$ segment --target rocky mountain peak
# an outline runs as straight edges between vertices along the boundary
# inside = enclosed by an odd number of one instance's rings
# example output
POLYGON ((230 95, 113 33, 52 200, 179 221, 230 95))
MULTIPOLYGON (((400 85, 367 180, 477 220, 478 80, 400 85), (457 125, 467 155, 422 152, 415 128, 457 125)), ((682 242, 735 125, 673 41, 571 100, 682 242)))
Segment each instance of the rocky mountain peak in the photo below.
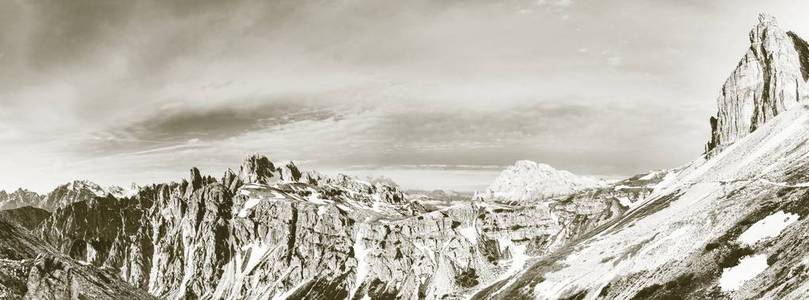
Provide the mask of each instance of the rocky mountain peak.
POLYGON ((97 197, 105 197, 110 194, 108 191, 97 184, 88 180, 75 180, 59 186, 52 191, 39 203, 32 205, 52 212, 58 208, 63 207, 76 202, 86 201, 91 200, 97 197))
POLYGON ((136 183, 131 183, 129 187, 115 186, 111 186, 107 188, 108 193, 113 196, 117 198, 129 198, 134 197, 137 195, 140 188, 136 183))
POLYGON ((759 13, 758 17, 759 23, 759 25, 764 24, 773 24, 773 25, 777 23, 777 21, 775 17, 766 13, 759 13))
POLYGON ((809 68, 809 59, 806 43, 793 33, 785 31, 778 27, 775 17, 765 14, 760 14, 759 21, 750 32, 750 45, 748 50, 724 84, 717 100, 718 110, 716 116, 710 118, 711 131, 711 139, 706 145, 706 152, 710 153, 715 149, 720 150, 742 138, 779 114, 797 104, 805 101, 809 94, 809 86, 806 81, 809 68))
POLYGON ((239 178, 245 183, 255 183, 268 184, 275 175, 276 168, 272 161, 266 156, 258 154, 253 154, 244 159, 240 169, 239 178))
POLYGON ((528 160, 520 160, 514 163, 513 169, 531 170, 537 172, 549 173, 558 172, 558 170, 549 165, 542 163, 537 162, 528 160))
POLYGON ((107 193, 107 191, 99 185, 95 183, 88 180, 75 180, 64 185, 63 185, 66 189, 74 191, 84 190, 92 192, 98 196, 105 196, 107 193))
POLYGON ((190 184, 195 190, 201 188, 203 185, 203 181, 202 177, 198 168, 194 167, 194 168, 190 169, 190 184))
POLYGON ((12 209, 27 206, 35 205, 42 200, 43 196, 31 191, 26 189, 19 188, 12 193, 8 193, 4 191, 0 191, 0 210, 7 209, 12 209))
POLYGON ((535 200, 553 196, 569 194, 573 192, 589 188, 601 186, 602 182, 596 179, 577 175, 564 170, 558 170, 546 164, 525 160, 521 160, 504 170, 481 197, 485 199, 495 199, 517 201, 535 200))
POLYGON ((282 180, 292 182, 299 181, 302 175, 300 171, 294 163, 290 161, 277 169, 278 173, 279 173, 282 180))

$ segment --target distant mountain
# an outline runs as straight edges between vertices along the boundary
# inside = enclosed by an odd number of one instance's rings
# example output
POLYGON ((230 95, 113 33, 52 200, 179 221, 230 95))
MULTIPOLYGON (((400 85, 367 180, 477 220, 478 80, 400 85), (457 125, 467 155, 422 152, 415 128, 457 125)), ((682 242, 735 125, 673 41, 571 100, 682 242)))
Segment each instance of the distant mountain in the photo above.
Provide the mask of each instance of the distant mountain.
POLYGON ((40 208, 50 211, 63 207, 72 203, 91 200, 100 197, 105 197, 109 195, 119 198, 128 198, 137 195, 139 187, 133 183, 130 188, 124 188, 117 186, 113 186, 105 188, 97 184, 87 180, 76 180, 60 185, 46 195, 41 195, 31 191, 20 189, 8 195, 5 191, 0 191, 0 210, 11 209, 28 206, 40 208))
POLYGON ((97 197, 105 197, 108 193, 106 190, 97 184, 86 180, 76 180, 59 186, 49 193, 47 195, 36 207, 38 207, 49 211, 53 211, 61 207, 63 207, 72 203, 91 200, 97 197))
POLYGON ((469 192, 462 192, 447 190, 434 190, 430 191, 420 190, 407 190, 404 195, 408 201, 415 202, 425 207, 428 211, 442 210, 455 205, 466 204, 473 199, 475 193, 469 192))
POLYGON ((37 205, 43 201, 44 196, 28 190, 23 189, 19 189, 9 194, 4 191, 0 190, 0 210, 13 209, 21 207, 33 205, 37 205))
POLYGON ((124 198, 128 198, 135 197, 138 193, 140 187, 133 182, 129 187, 111 186, 105 189, 106 193, 120 199, 124 198))
POLYGON ((564 170, 558 170, 546 164, 525 160, 521 160, 502 172, 481 196, 485 199, 495 199, 517 201, 523 201, 543 199, 556 196, 566 195, 586 189, 606 186, 605 181, 583 176, 579 176, 564 170))

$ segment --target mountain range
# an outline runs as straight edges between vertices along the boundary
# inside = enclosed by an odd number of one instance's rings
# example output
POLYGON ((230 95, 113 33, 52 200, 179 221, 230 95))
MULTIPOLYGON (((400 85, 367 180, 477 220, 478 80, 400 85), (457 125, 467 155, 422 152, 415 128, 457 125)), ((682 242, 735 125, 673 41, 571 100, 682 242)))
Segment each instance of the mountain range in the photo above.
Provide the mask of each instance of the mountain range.
POLYGON ((682 166, 640 174, 614 182, 579 176, 538 162, 520 161, 502 172, 486 191, 472 195, 445 192, 404 191, 388 181, 366 181, 344 175, 328 176, 259 154, 248 155, 240 165, 215 178, 191 167, 187 179, 141 186, 103 188, 89 181, 73 181, 43 196, 23 189, 0 195, 0 299, 578 299, 806 299, 809 295, 809 262, 806 258, 809 206, 809 94, 809 45, 795 34, 780 29, 774 17, 762 15, 750 34, 750 47, 721 89, 716 116, 709 119, 711 134, 703 155, 682 166))

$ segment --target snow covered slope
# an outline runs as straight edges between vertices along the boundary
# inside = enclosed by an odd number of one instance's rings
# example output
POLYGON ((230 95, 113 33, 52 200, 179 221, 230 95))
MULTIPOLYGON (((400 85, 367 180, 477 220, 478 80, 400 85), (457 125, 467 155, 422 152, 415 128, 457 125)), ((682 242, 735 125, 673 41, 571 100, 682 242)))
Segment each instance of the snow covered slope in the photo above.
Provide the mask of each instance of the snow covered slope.
POLYGON ((579 176, 564 170, 558 170, 546 164, 525 160, 521 160, 502 172, 481 196, 487 199, 492 199, 518 201, 524 201, 542 199, 550 197, 564 195, 590 188, 605 186, 603 181, 589 177, 579 176))
POLYGON ((589 237, 534 262, 518 275, 490 286, 475 297, 482 298, 504 298, 527 297, 545 299, 577 297, 616 299, 642 299, 669 296, 688 298, 781 298, 804 299, 809 296, 809 274, 805 267, 804 250, 809 244, 809 204, 809 190, 801 184, 809 180, 809 107, 795 106, 710 159, 699 158, 657 186, 651 196, 621 217, 591 233, 589 237))

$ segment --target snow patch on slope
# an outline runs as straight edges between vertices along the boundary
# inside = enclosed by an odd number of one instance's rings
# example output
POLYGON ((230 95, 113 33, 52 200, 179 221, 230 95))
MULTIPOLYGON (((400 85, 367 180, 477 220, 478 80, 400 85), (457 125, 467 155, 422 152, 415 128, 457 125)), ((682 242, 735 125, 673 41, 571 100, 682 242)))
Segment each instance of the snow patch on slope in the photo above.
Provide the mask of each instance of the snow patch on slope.
MULTIPOLYGON (((517 245, 513 243, 513 241, 507 238, 502 238, 497 240, 503 252, 508 250, 511 256, 511 261, 508 270, 504 273, 496 280, 494 282, 504 280, 522 271, 530 257, 526 255, 526 245, 517 245)), ((515 276, 511 278, 507 284, 506 284, 492 295, 497 295, 515 282, 519 278, 515 276)))
POLYGON ((763 254, 759 254, 757 255, 744 257, 737 266, 724 269, 719 281, 722 292, 727 292, 737 290, 746 282, 751 279, 752 279, 762 272, 768 267, 767 260, 767 256, 763 254))
POLYGON ((247 217, 251 209, 261 202, 261 199, 255 198, 250 198, 245 202, 244 206, 240 211, 238 215, 243 218, 247 217))
POLYGON ((366 259, 367 254, 370 250, 366 248, 362 239, 362 230, 357 232, 357 233, 353 247, 355 259, 357 260, 357 268, 356 266, 354 285, 350 293, 349 298, 353 299, 355 294, 359 289, 360 285, 364 282, 369 272, 369 264, 366 259))
POLYGON ((258 241, 243 247, 242 250, 249 250, 250 254, 246 265, 244 269, 246 273, 249 272, 259 264, 263 258, 267 253, 269 249, 269 244, 266 244, 260 241, 258 241))
POLYGON ((473 226, 469 226, 458 230, 458 232, 468 240, 473 245, 477 245, 477 234, 476 230, 473 226))
POLYGON ((799 219, 799 215, 783 213, 783 211, 779 211, 760 220, 754 224, 739 236, 737 240, 743 244, 747 245, 751 245, 768 238, 772 238, 778 236, 785 228, 799 219))

